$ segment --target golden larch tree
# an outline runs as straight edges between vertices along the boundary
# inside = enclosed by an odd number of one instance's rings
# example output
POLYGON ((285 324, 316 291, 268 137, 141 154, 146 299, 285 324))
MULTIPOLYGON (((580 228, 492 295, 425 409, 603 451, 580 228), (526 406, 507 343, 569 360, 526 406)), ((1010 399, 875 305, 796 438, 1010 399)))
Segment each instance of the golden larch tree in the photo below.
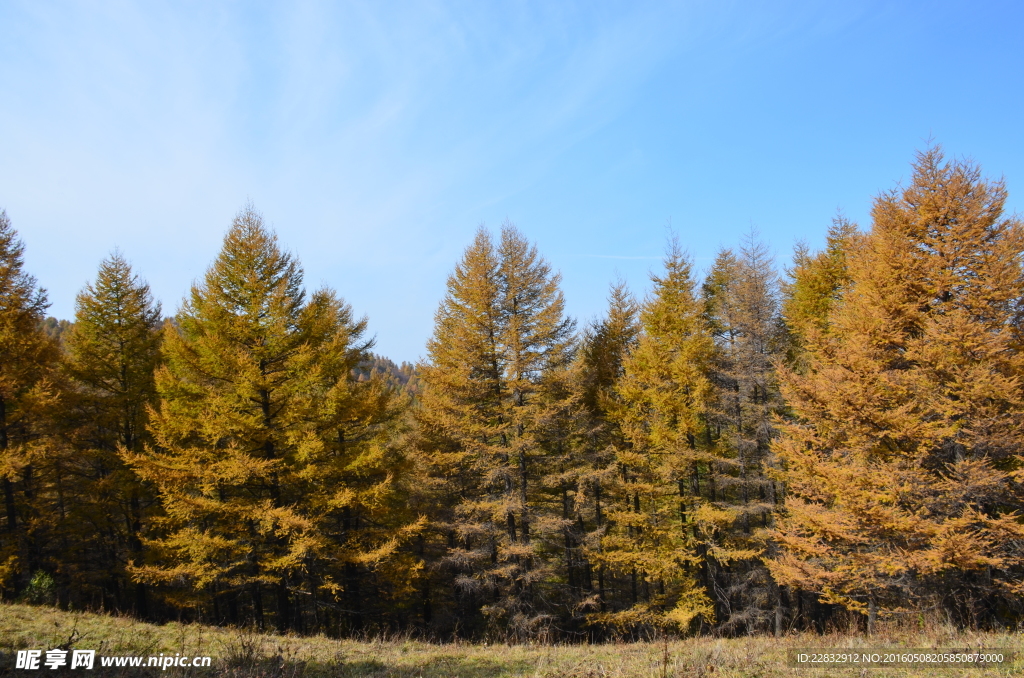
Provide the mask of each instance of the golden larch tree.
POLYGON ((1005 623, 1019 618, 1024 568, 1024 527, 1021 523, 1020 451, 1024 445, 1024 355, 1020 352, 1019 316, 1024 290, 1024 226, 1003 212, 1007 192, 1001 181, 984 181, 977 166, 963 160, 947 162, 937 147, 918 155, 908 187, 879 195, 872 208, 872 230, 845 253, 850 283, 827 311, 827 331, 809 331, 804 338, 803 368, 781 370, 782 389, 795 418, 783 425, 775 449, 785 466, 780 475, 789 493, 776 536, 783 551, 769 563, 779 582, 818 594, 821 600, 864 614, 871 629, 878 615, 908 610, 943 609, 964 623, 1005 623))
POLYGON ((195 284, 175 320, 165 331, 165 363, 155 375, 160 407, 151 414, 152 447, 128 458, 140 476, 157 486, 166 515, 157 526, 161 534, 148 542, 157 557, 133 569, 136 579, 158 585, 182 605, 204 605, 211 616, 238 624, 250 619, 263 627, 266 601, 272 601, 278 629, 357 629, 365 623, 371 601, 379 595, 405 596, 417 564, 398 547, 417 528, 404 511, 403 454, 389 443, 398 412, 397 402, 380 378, 358 383, 353 368, 368 358, 365 320, 354 320, 351 309, 327 288, 306 295, 298 262, 282 250, 260 215, 250 206, 238 213, 219 255, 201 282, 195 284))
POLYGON ((691 264, 673 238, 664 263, 664 273, 652 277, 654 288, 640 313, 641 331, 637 344, 624 360, 610 414, 623 434, 615 455, 615 504, 608 509, 608 521, 614 525, 601 540, 601 551, 593 557, 610 571, 629 578, 626 608, 591 615, 594 622, 634 631, 662 627, 687 630, 692 622, 715 623, 726 603, 720 588, 720 567, 739 555, 721 539, 737 515, 715 502, 714 469, 720 453, 706 435, 713 394, 710 374, 715 348, 697 291, 691 264))
POLYGON ((0 536, 0 585, 19 592, 43 566, 44 552, 52 517, 42 504, 50 500, 45 491, 50 478, 46 472, 48 448, 37 444, 44 433, 44 424, 58 397, 53 378, 58 356, 57 344, 43 332, 42 324, 48 303, 46 293, 24 269, 24 246, 4 210, 0 210, 0 476, 3 485, 5 525, 0 536))
POLYGON ((552 579, 552 564, 545 551, 564 530, 562 515, 550 513, 548 498, 560 489, 545 482, 556 462, 569 452, 563 442, 571 390, 566 383, 574 347, 573 322, 565 317, 559 277, 514 225, 504 224, 497 245, 482 227, 448 280, 448 290, 436 314, 434 335, 428 343, 428 362, 421 367, 424 388, 417 413, 423 453, 429 471, 434 504, 432 527, 442 547, 437 563, 453 586, 446 603, 466 633, 485 630, 520 639, 545 633, 552 617, 543 589, 552 579))
POLYGON ((154 494, 123 461, 120 454, 138 454, 148 440, 148 410, 156 401, 154 372, 159 361, 161 334, 160 304, 153 300, 149 286, 135 274, 123 256, 116 252, 101 263, 95 282, 88 285, 77 295, 75 321, 64 334, 64 366, 68 387, 59 427, 75 454, 70 456, 68 471, 73 477, 65 498, 76 548, 62 559, 65 567, 75 566, 80 572, 75 594, 89 604, 95 587, 102 590, 107 609, 130 610, 143 617, 148 614, 146 584, 130 582, 124 566, 130 562, 142 564, 144 557, 142 538, 150 516, 157 508, 154 494))

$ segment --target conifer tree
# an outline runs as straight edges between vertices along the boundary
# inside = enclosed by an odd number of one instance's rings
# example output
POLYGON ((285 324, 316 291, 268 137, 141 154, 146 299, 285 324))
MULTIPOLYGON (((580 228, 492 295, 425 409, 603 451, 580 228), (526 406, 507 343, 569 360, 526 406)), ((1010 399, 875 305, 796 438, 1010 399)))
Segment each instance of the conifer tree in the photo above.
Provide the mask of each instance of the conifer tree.
POLYGON ((251 205, 240 212, 226 236, 222 252, 178 312, 176 325, 165 328, 165 364, 155 375, 161 405, 152 415, 153 447, 130 458, 140 476, 157 486, 165 512, 161 537, 150 542, 158 558, 133 570, 138 580, 161 585, 184 605, 203 605, 208 615, 239 624, 249 619, 263 627, 266 603, 272 600, 278 629, 355 629, 366 623, 375 595, 404 595, 414 564, 398 547, 412 529, 402 508, 404 457, 389 442, 389 433, 398 413, 390 391, 380 378, 356 383, 353 368, 369 357, 365 320, 355 320, 349 307, 327 288, 305 295, 299 263, 284 251, 251 205))
POLYGON ((140 279, 118 252, 101 263, 95 283, 87 285, 77 297, 75 322, 64 335, 65 369, 72 382, 61 424, 76 452, 68 470, 74 480, 65 498, 77 547, 63 558, 65 568, 75 565, 84 579, 77 583, 78 596, 87 595, 91 586, 103 588, 109 609, 132 609, 143 617, 148 613, 145 585, 140 582, 131 587, 124 566, 130 562, 143 563, 142 532, 156 499, 121 459, 121 453, 139 454, 147 440, 147 409, 155 403, 154 371, 159 360, 160 328, 160 304, 154 301, 148 285, 140 279), (128 588, 134 588, 134 594, 126 596, 128 588))
POLYGON ((858 242, 857 226, 840 214, 833 221, 828 231, 826 247, 823 251, 811 254, 804 245, 798 245, 795 252, 793 269, 789 271, 790 281, 784 287, 783 309, 785 321, 795 345, 792 349, 798 354, 800 345, 807 340, 809 334, 827 331, 830 311, 841 298, 850 281, 847 257, 858 242))
POLYGON ((789 493, 776 536, 784 551, 769 564, 778 581, 818 594, 822 601, 865 614, 869 630, 879 615, 906 610, 941 609, 964 623, 1003 624, 1020 619, 1024 561, 1020 484, 1024 361, 1016 332, 1022 296, 1024 229, 1017 219, 1003 216, 1006 193, 1003 183, 983 180, 977 167, 966 161, 945 162, 938 147, 918 155, 909 187, 881 194, 874 202, 871 232, 847 256, 850 280, 840 302, 832 305, 827 315, 828 333, 810 333, 806 342, 806 372, 781 371, 782 388, 796 418, 785 425, 775 449, 785 464, 782 476, 789 493))
POLYGON ((573 321, 564 318, 560 279, 514 226, 505 223, 497 247, 482 227, 448 281, 448 291, 436 315, 435 333, 428 344, 429 362, 422 367, 424 390, 417 415, 438 508, 432 524, 444 543, 440 564, 454 581, 453 610, 464 623, 486 624, 489 629, 519 638, 543 632, 549 618, 538 590, 551 576, 545 545, 564 530, 560 516, 553 522, 540 499, 555 489, 542 483, 554 460, 567 454, 562 423, 570 406, 566 377, 573 351, 573 321))
POLYGON ((23 254, 24 248, 5 211, 0 210, 0 474, 3 486, 5 523, 0 539, 0 584, 18 591, 43 564, 43 549, 49 516, 39 509, 39 491, 47 480, 40 477, 40 465, 45 466, 45 451, 34 448, 33 443, 42 435, 41 424, 57 395, 51 374, 57 359, 57 345, 43 332, 42 323, 48 303, 46 293, 24 269, 23 254))
POLYGON ((591 325, 586 331, 581 348, 581 358, 586 366, 587 380, 586 398, 589 409, 600 414, 607 413, 607 399, 615 397, 613 390, 622 373, 624 363, 639 339, 640 330, 639 317, 640 308, 624 282, 620 280, 611 286, 608 301, 608 309, 605 317, 591 325))
POLYGON ((716 541, 718 533, 735 518, 713 502, 712 469, 718 454, 707 438, 707 423, 713 392, 709 374, 715 348, 695 288, 690 264, 674 239, 665 260, 665 274, 652 277, 654 289, 641 314, 642 331, 638 344, 626 360, 616 389, 620 399, 614 416, 628 443, 616 451, 618 502, 607 514, 616 527, 602 541, 601 564, 629 578, 629 608, 592 616, 594 621, 626 628, 673 627, 686 630, 695 618, 711 623, 717 619, 716 606, 722 604, 718 566, 736 555, 716 541))
MULTIPOLYGON (((727 250, 720 252, 703 286, 706 313, 716 346, 713 371, 715 402, 710 439, 716 440, 722 459, 713 465, 719 504, 736 512, 737 520, 732 529, 735 540, 753 551, 767 547, 760 530, 769 526, 779 490, 767 474, 772 461, 768 449, 775 432, 773 418, 783 410, 773 361, 783 355, 784 344, 779 309, 779 285, 772 260, 765 246, 751 233, 745 240, 738 256, 727 250)), ((730 618, 721 620, 720 631, 753 631, 767 626, 771 616, 777 633, 781 633, 782 615, 778 592, 760 561, 753 559, 736 564, 727 572, 730 618)))
POLYGON ((59 347, 62 343, 64 334, 70 327, 71 323, 67 320, 59 320, 53 317, 47 317, 43 324, 43 330, 45 334, 56 342, 59 347))
MULTIPOLYGON (((616 450, 625 448, 628 443, 614 415, 622 404, 615 388, 623 375, 625 362, 637 343, 640 331, 639 306, 623 282, 619 281, 611 287, 608 310, 604 318, 592 324, 584 333, 578 358, 580 417, 576 424, 578 431, 573 500, 570 504, 566 497, 566 514, 571 509, 577 519, 567 539, 576 549, 574 557, 586 581, 578 583, 580 601, 576 606, 576 611, 606 613, 616 585, 611 579, 614 575, 601 560, 602 542, 610 527, 607 516, 615 497, 608 490, 615 487, 617 474, 616 450), (591 595, 589 601, 585 601, 584 593, 591 595)), ((576 583, 570 575, 570 585, 576 583)))

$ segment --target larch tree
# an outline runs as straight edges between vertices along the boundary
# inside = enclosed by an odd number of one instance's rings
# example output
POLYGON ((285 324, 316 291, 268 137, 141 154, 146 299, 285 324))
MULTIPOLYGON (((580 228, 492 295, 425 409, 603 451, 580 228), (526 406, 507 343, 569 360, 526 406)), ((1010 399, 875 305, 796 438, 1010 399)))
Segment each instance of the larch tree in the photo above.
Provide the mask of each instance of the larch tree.
POLYGON ((783 286, 783 313, 791 341, 789 358, 791 363, 799 356, 802 343, 810 340, 810 335, 828 331, 830 311, 838 303, 850 282, 850 274, 847 261, 849 253, 856 245, 859 234, 856 225, 840 214, 834 219, 828 230, 825 250, 812 254, 805 245, 799 243, 794 254, 794 266, 789 272, 789 280, 783 286))
POLYGON ((428 343, 428 362, 421 367, 424 388, 417 413, 422 446, 437 507, 431 525, 441 540, 437 562, 455 587, 449 595, 450 613, 459 617, 463 632, 474 632, 473 624, 517 638, 543 633, 551 618, 539 588, 552 577, 545 549, 565 528, 560 515, 551 516, 542 499, 559 490, 543 483, 554 463, 569 451, 562 445, 570 397, 566 379, 574 348, 573 322, 565 317, 559 277, 515 227, 506 222, 497 245, 482 227, 448 281, 447 293, 436 314, 434 335, 428 343))
POLYGON ((715 503, 714 469, 719 452, 708 439, 707 429, 714 388, 709 376, 715 348, 696 290, 691 264, 673 238, 664 263, 665 273, 652 277, 655 286, 641 313, 642 330, 637 345, 625 360, 616 388, 619 399, 612 414, 626 441, 616 452, 616 502, 607 515, 614 528, 603 538, 599 562, 612 571, 628 577, 628 604, 622 609, 592 615, 594 621, 623 629, 664 628, 688 629, 694 620, 713 624, 725 611, 719 568, 738 555, 721 537, 724 528, 735 520, 734 514, 715 503))
MULTIPOLYGON (((753 232, 746 237, 738 256, 728 249, 719 253, 702 288, 708 322, 716 345, 712 375, 715 391, 709 440, 715 440, 720 451, 719 461, 712 465, 720 505, 736 512, 737 520, 731 528, 734 540, 754 552, 772 545, 766 543, 762 532, 771 522, 780 490, 767 473, 772 463, 769 447, 775 434, 774 417, 781 413, 783 405, 773 362, 784 355, 785 342, 779 311, 779 284, 772 257, 753 232)), ((732 565, 723 585, 729 594, 730 618, 721 620, 720 631, 751 631, 773 627, 780 634, 783 619, 778 590, 759 559, 749 559, 732 565)))
POLYGON ((298 261, 281 249, 260 215, 249 205, 237 215, 216 260, 165 331, 165 363, 156 373, 159 407, 151 413, 152 447, 129 457, 137 473, 158 488, 165 514, 149 544, 157 557, 132 569, 137 580, 158 585, 184 605, 203 605, 209 616, 237 623, 250 619, 264 626, 266 602, 272 601, 279 630, 357 629, 367 621, 371 602, 383 596, 404 596, 416 565, 399 547, 417 527, 402 508, 404 457, 389 441, 398 414, 395 401, 381 378, 357 383, 353 368, 369 357, 365 320, 354 320, 351 310, 329 288, 306 294, 298 261))
POLYGON ((42 324, 48 303, 46 293, 24 269, 24 247, 4 210, 0 210, 0 359, 0 474, 3 486, 5 523, 0 538, 0 584, 18 592, 43 565, 45 533, 49 528, 51 516, 38 505, 47 498, 40 495, 48 482, 45 473, 47 450, 35 445, 43 433, 42 424, 58 396, 52 376, 58 357, 57 344, 45 334, 42 324))
POLYGON ((578 590, 575 614, 606 613, 616 585, 610 580, 613 575, 601 560, 602 540, 610 528, 607 515, 615 496, 608 490, 616 486, 617 470, 616 450, 625 448, 627 441, 613 414, 621 403, 616 387, 623 374, 625 362, 636 345, 640 332, 639 305, 620 280, 610 288, 607 314, 584 331, 577 360, 579 414, 576 421, 575 463, 569 471, 574 474, 571 495, 564 498, 563 513, 576 519, 566 535, 567 561, 576 565, 568 569, 568 583, 578 590))
POLYGON ((95 283, 89 284, 77 295, 75 321, 64 335, 64 369, 71 380, 62 428, 75 452, 67 471, 74 476, 75 504, 70 510, 77 533, 75 554, 64 557, 67 565, 74 560, 84 579, 77 587, 88 601, 88 590, 96 586, 103 590, 107 609, 129 609, 144 617, 148 612, 145 583, 131 583, 126 572, 127 563, 144 563, 142 536, 150 514, 155 510, 153 493, 122 460, 121 454, 139 454, 147 442, 148 408, 156 403, 154 372, 159 361, 161 333, 160 305, 152 299, 149 286, 132 271, 130 264, 117 252, 101 263, 95 283))
POLYGON ((870 631, 880 615, 911 610, 942 609, 963 623, 997 625, 1021 619, 1024 570, 1020 451, 1024 442, 1024 355, 1020 352, 1019 318, 1024 289, 1024 225, 1003 213, 1007 193, 1002 181, 985 181, 976 166, 966 161, 946 162, 937 147, 918 155, 908 187, 881 194, 874 202, 871 231, 846 254, 850 283, 827 313, 828 332, 809 333, 804 346, 806 369, 781 371, 782 388, 795 418, 783 425, 775 449, 785 466, 780 476, 789 491, 775 537, 784 550, 769 564, 778 582, 818 594, 820 600, 864 614, 870 631))

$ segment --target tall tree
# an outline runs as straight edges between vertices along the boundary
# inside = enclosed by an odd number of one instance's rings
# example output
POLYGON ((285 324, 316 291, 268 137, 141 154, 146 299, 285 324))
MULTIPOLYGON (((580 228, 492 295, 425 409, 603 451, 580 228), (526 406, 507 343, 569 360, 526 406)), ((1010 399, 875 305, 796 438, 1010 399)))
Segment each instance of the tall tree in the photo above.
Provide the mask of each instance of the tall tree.
POLYGON ((209 615, 238 623, 248 618, 264 626, 266 599, 273 601, 278 629, 358 627, 363 624, 374 589, 400 593, 409 584, 411 561, 403 564, 398 546, 411 528, 402 522, 401 480, 405 459, 389 442, 389 432, 397 414, 391 392, 380 378, 358 383, 352 370, 368 357, 372 342, 362 338, 367 321, 353 319, 351 309, 326 288, 305 296, 299 262, 282 250, 261 217, 250 205, 240 212, 226 236, 221 253, 177 314, 177 326, 166 327, 165 362, 155 377, 161 405, 152 415, 153 447, 130 458, 138 474, 158 487, 166 516, 162 521, 163 536, 150 542, 159 559, 133 569, 138 580, 158 584, 184 604, 203 605, 209 615))
POLYGON ((831 311, 841 298, 850 283, 850 273, 847 261, 849 255, 858 242, 857 226, 840 214, 834 219, 828 230, 825 250, 812 254, 805 245, 798 245, 794 254, 794 266, 789 272, 789 281, 784 287, 783 312, 792 343, 790 356, 791 362, 800 354, 800 346, 811 339, 809 335, 828 331, 828 320, 831 311))
POLYGON ((518 637, 541 633, 549 619, 538 588, 551 577, 544 545, 564 530, 560 515, 552 522, 541 498, 558 490, 542 483, 554 460, 565 456, 564 427, 559 421, 569 411, 569 390, 564 381, 574 348, 573 322, 565 317, 559 277, 513 225, 505 223, 497 247, 482 227, 448 281, 448 291, 437 313, 435 331, 428 345, 428 363, 422 367, 424 390, 417 416, 439 507, 432 524, 444 543, 441 564, 454 580, 454 609, 465 623, 481 612, 488 628, 518 637))
POLYGON ((126 573, 127 562, 143 563, 142 533, 149 514, 154 508, 155 498, 121 459, 121 453, 139 454, 147 441, 148 408, 155 404, 154 371, 159 360, 160 330, 160 305, 152 299, 149 286, 132 271, 130 264, 117 252, 101 263, 95 283, 87 285, 77 296, 75 321, 64 335, 65 369, 73 384, 61 423, 76 453, 65 471, 71 475, 74 506, 69 507, 78 547, 64 558, 66 567, 73 562, 86 580, 79 583, 79 594, 88 597, 89 586, 99 586, 105 593, 105 606, 112 609, 133 609, 137 614, 147 615, 146 588, 142 582, 132 585, 126 573))
MULTIPOLYGON (((773 362, 782 356, 785 347, 779 310, 779 284, 772 257, 753 232, 747 236, 737 257, 730 249, 720 252, 703 286, 706 313, 716 347, 713 369, 715 392, 711 436, 721 449, 722 461, 714 465, 721 506, 729 506, 737 514, 733 539, 753 550, 769 547, 760 531, 770 524, 778 494, 776 484, 767 473, 773 462, 768 448, 775 433, 773 417, 781 413, 783 405, 773 362)), ((778 592, 759 559, 748 559, 729 568, 726 588, 729 594, 730 617, 721 620, 720 631, 753 631, 774 625, 777 633, 781 633, 782 615, 778 592)))
POLYGON ((629 444, 615 416, 621 406, 621 399, 616 389, 628 357, 635 348, 640 334, 639 305, 620 280, 611 287, 606 316, 591 325, 584 333, 577 362, 580 414, 576 424, 578 431, 574 454, 576 462, 570 470, 575 476, 571 478, 572 496, 564 499, 564 515, 576 518, 566 535, 567 561, 576 564, 576 572, 569 568, 569 584, 578 588, 576 613, 607 613, 621 582, 613 582, 614 573, 601 561, 602 541, 611 527, 607 517, 615 497, 610 490, 616 487, 617 469, 616 450, 623 449, 629 444))
POLYGON ((616 451, 616 505, 607 512, 615 527, 602 541, 601 564, 629 579, 628 605, 624 608, 593 616, 593 620, 623 628, 653 627, 688 628, 696 618, 713 624, 724 602, 719 579, 719 566, 736 555, 716 538, 734 517, 715 504, 712 476, 719 453, 706 435, 713 391, 709 375, 715 348, 695 288, 691 264, 673 238, 666 257, 664 274, 652 277, 655 286, 641 313, 642 333, 634 350, 626 359, 616 389, 620 399, 613 415, 627 443, 616 451))
POLYGON ((51 375, 58 356, 55 342, 46 335, 42 328, 47 301, 46 293, 24 269, 24 248, 5 211, 0 210, 0 475, 3 487, 5 524, 0 539, 0 583, 17 591, 42 564, 43 538, 37 534, 47 529, 47 522, 36 509, 42 481, 38 473, 39 459, 45 452, 32 447, 41 434, 40 423, 56 396, 51 375))
POLYGON ((848 256, 850 282, 841 301, 828 310, 829 333, 810 333, 806 342, 806 371, 782 370, 782 388, 796 418, 785 425, 775 449, 785 464, 782 476, 789 493, 776 536, 784 550, 770 565, 778 581, 816 593, 822 600, 866 615, 869 630, 880 613, 941 608, 966 623, 1007 623, 1021 617, 1020 593, 1024 590, 1024 528, 1016 515, 1023 507, 1019 483, 1024 429, 1023 358, 1018 336, 1023 280, 1024 228, 1019 220, 1003 216, 1006 193, 1003 183, 983 180, 977 167, 966 161, 946 162, 937 147, 918 155, 908 187, 879 195, 872 210, 872 230, 848 256))

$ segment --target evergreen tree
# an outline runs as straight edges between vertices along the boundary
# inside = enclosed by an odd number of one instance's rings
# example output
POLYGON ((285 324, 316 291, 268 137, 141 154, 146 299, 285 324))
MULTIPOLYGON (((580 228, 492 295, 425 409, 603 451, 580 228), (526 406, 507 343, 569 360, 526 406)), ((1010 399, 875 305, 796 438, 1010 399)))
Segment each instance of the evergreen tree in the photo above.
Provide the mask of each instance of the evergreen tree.
POLYGON ((0 539, 0 582, 7 588, 19 591, 34 573, 44 566, 44 550, 49 517, 39 504, 46 498, 39 496, 48 481, 41 468, 46 466, 46 451, 33 445, 43 433, 41 425, 58 394, 53 384, 52 371, 58 356, 56 345, 42 330, 45 310, 48 306, 45 290, 38 287, 35 278, 24 271, 23 246, 5 211, 0 210, 0 474, 3 486, 5 524, 0 539))
POLYGON ((781 475, 789 493, 776 536, 784 550, 769 564, 780 583, 816 593, 822 601, 865 614, 870 630, 880 613, 941 608, 965 623, 1005 624, 1021 618, 1024 528, 1019 522, 1022 431, 1022 357, 1017 330, 1022 297, 1024 233, 1020 221, 1002 215, 1007 193, 1002 183, 983 180, 977 167, 965 161, 945 162, 938 147, 918 155, 909 187, 882 194, 875 200, 871 233, 846 256, 850 282, 839 303, 832 304, 827 316, 828 333, 810 333, 806 341, 805 374, 789 369, 781 371, 782 388, 796 418, 785 425, 775 448, 785 465, 781 475))
POLYGON ((153 447, 130 458, 138 474, 158 488, 166 516, 160 524, 164 534, 151 542, 156 558, 132 570, 138 580, 161 585, 183 605, 203 605, 207 615, 237 623, 250 618, 263 627, 266 599, 273 600, 278 629, 353 629, 362 626, 381 597, 405 595, 414 563, 398 549, 411 530, 402 507, 404 457, 388 442, 398 411, 382 379, 357 383, 352 370, 367 357, 372 342, 362 338, 366 325, 328 288, 306 295, 298 262, 283 251, 251 205, 239 213, 225 239, 223 249, 201 283, 195 284, 177 316, 177 327, 166 327, 165 364, 155 375, 161 405, 152 415, 153 447))
POLYGON ((451 612, 464 623, 477 624, 518 638, 543 632, 550 620, 539 590, 553 576, 544 546, 565 529, 560 516, 552 520, 542 499, 558 489, 543 483, 553 465, 567 454, 564 419, 570 407, 566 377, 573 351, 573 321, 564 318, 560 279, 513 225, 504 224, 497 248, 482 227, 448 281, 448 291, 437 313, 435 331, 428 345, 429 362, 421 368, 424 390, 417 415, 437 508, 432 525, 442 540, 439 563, 454 584, 451 612))
POLYGON ((88 284, 77 297, 75 323, 64 333, 65 369, 73 384, 60 424, 76 453, 65 468, 72 481, 64 499, 76 548, 62 558, 64 569, 75 568, 78 604, 90 600, 92 586, 102 589, 107 609, 132 609, 139 615, 148 614, 145 585, 141 582, 132 586, 124 569, 129 562, 143 563, 142 533, 155 500, 151 492, 121 460, 121 453, 138 454, 147 440, 147 409, 155 403, 154 371, 159 360, 160 328, 160 305, 153 300, 148 285, 134 274, 128 262, 117 252, 101 263, 95 284, 88 284))

